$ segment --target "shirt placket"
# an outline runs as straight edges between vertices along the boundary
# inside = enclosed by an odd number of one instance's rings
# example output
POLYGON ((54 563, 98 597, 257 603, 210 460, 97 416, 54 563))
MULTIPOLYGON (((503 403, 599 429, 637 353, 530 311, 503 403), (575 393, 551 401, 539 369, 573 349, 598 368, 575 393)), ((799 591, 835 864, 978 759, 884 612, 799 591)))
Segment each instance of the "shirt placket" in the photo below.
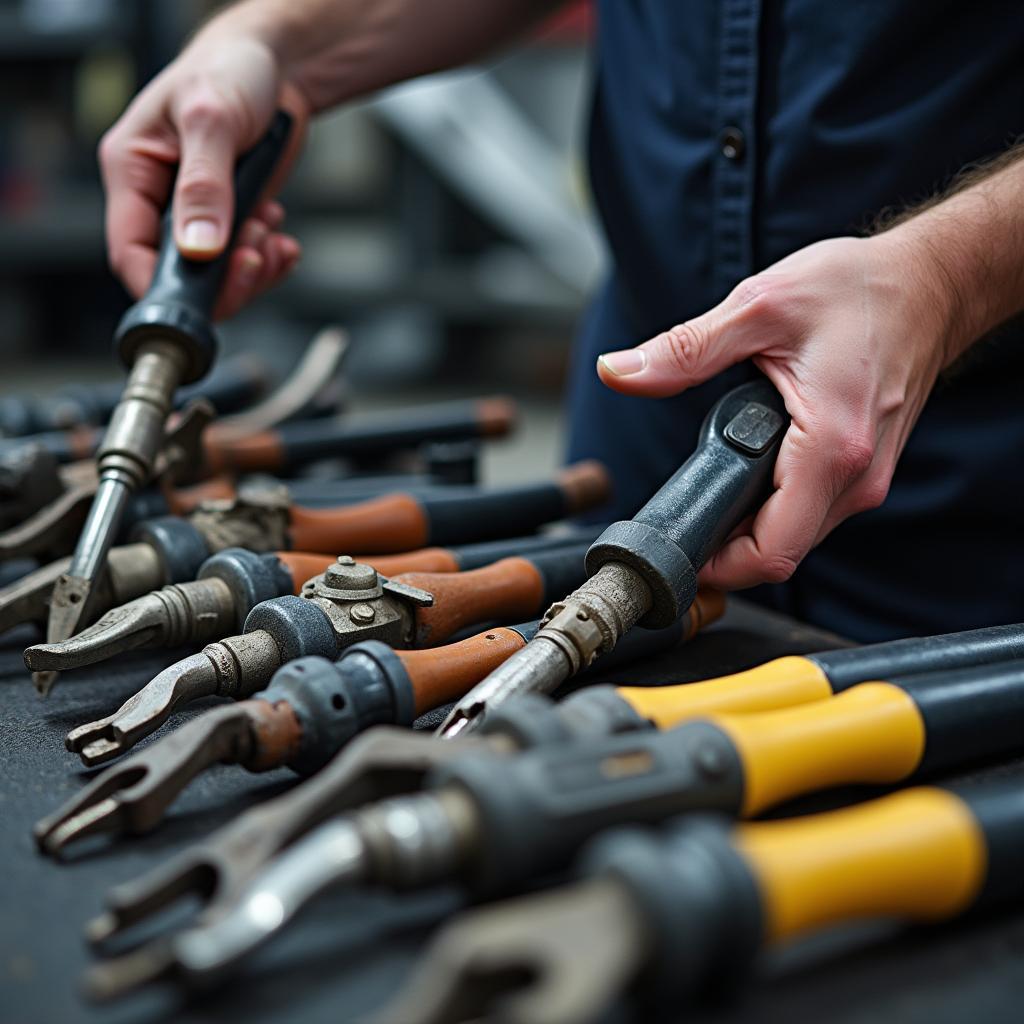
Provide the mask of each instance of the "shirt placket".
POLYGON ((721 16, 717 88, 718 147, 714 158, 713 185, 713 232, 714 282, 718 295, 724 295, 740 280, 753 272, 753 207, 756 146, 755 131, 755 111, 758 69, 758 31, 761 6, 759 0, 720 0, 719 8, 721 16))

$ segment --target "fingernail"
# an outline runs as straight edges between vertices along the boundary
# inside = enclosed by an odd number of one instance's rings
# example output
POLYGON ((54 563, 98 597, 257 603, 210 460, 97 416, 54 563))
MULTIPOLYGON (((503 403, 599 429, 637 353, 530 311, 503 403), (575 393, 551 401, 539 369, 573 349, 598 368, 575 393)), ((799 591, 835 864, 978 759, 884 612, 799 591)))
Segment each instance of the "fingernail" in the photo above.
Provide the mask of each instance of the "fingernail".
POLYGON ((638 373, 645 369, 647 361, 646 354, 642 349, 635 348, 603 354, 599 357, 599 362, 612 374, 618 376, 625 376, 638 373))
POLYGON ((185 223, 182 234, 182 247, 193 252, 216 252, 220 246, 220 240, 218 227, 215 221, 204 218, 196 218, 185 223))

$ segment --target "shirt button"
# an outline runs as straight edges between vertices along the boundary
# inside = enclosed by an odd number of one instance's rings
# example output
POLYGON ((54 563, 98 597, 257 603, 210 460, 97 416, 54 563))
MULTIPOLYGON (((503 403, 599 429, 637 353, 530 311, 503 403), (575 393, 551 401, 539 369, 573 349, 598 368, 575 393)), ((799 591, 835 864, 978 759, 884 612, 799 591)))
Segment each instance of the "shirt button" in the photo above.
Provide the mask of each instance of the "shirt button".
POLYGON ((745 150, 745 136, 739 128, 734 126, 728 126, 721 131, 719 141, 722 154, 731 161, 738 161, 743 157, 745 150))

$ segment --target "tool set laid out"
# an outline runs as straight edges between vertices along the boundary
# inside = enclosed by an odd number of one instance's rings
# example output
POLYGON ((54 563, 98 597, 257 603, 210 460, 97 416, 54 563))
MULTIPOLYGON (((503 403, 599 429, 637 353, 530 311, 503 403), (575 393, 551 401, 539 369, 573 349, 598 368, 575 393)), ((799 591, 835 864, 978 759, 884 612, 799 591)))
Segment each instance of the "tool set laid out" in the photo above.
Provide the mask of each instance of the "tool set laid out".
MULTIPOLYGON (((762 950, 841 923, 886 915, 929 924, 983 906, 1009 907, 1024 897, 1024 788, 1009 782, 947 786, 940 776, 1024 750, 1024 624, 785 656, 733 674, 689 683, 662 667, 652 685, 615 685, 615 675, 645 664, 686 666, 701 644, 728 640, 725 596, 701 584, 700 570, 769 497, 788 416, 778 392, 763 378, 731 390, 712 407, 689 458, 633 519, 595 526, 615 484, 598 462, 578 462, 548 480, 492 488, 478 484, 479 449, 515 428, 514 405, 498 397, 404 409, 383 419, 342 410, 338 372, 348 341, 336 328, 321 333, 284 384, 250 361, 228 361, 203 381, 217 351, 210 315, 228 258, 194 264, 174 249, 168 212, 154 284, 119 325, 116 344, 130 375, 120 398, 105 387, 0 403, 0 560, 36 559, 0 588, 0 631, 36 629, 23 654, 40 694, 88 686, 82 670, 143 649, 173 649, 160 672, 67 731, 65 747, 89 768, 114 760, 34 829, 39 851, 73 873, 79 844, 91 839, 94 856, 159 826, 188 784, 217 764, 264 772, 285 767, 304 777, 105 897, 106 909, 86 929, 100 959, 84 979, 86 996, 108 1001, 160 981, 191 989, 229 982, 244 962, 329 890, 456 891, 461 901, 505 900, 442 920, 418 967, 378 1018, 400 1024, 492 1019, 529 1024, 587 1024, 616 1003, 639 1019, 743 988, 762 950), (797 797, 851 803, 864 795, 841 787, 907 785, 918 786, 849 806, 777 820, 797 797), (198 911, 159 931, 154 918, 198 898, 198 911)), ((283 114, 236 167, 236 225, 257 200, 288 140, 291 120, 283 114)))

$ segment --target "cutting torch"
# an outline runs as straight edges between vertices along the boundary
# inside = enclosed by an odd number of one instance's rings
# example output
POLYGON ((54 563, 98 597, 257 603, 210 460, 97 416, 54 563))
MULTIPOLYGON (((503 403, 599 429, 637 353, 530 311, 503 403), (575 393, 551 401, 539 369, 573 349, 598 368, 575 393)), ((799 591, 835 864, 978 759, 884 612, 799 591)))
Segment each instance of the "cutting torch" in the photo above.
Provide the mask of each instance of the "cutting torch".
MULTIPOLYGON (((213 362, 217 343, 209 319, 229 261, 229 252, 210 262, 191 261, 180 254, 173 239, 172 212, 169 207, 163 221, 160 253, 150 289, 123 317, 114 336, 120 357, 130 373, 96 456, 99 478, 96 494, 67 573, 59 579, 51 605, 49 635, 54 642, 73 635, 88 605, 118 530, 129 496, 149 480, 164 436, 165 424, 177 388, 204 377, 213 362)), ((279 110, 261 141, 237 161, 234 184, 236 230, 257 202, 285 148, 291 129, 291 116, 279 110)))

